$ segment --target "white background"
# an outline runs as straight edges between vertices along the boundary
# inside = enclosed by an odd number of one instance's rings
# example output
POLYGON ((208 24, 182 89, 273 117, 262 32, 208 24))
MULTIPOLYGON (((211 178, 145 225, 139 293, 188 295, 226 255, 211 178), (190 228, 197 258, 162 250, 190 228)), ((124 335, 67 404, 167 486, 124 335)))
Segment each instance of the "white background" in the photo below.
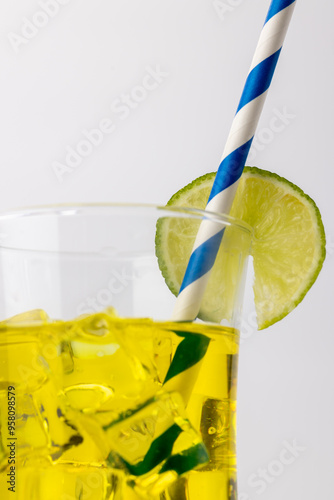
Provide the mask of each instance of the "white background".
MULTIPOLYGON (((199 175, 216 170, 269 3, 265 0, 224 0, 219 14, 212 0, 65 0, 53 16, 40 16, 42 0, 1 0, 0 11, 0 123, 1 153, 0 209, 58 202, 107 201, 140 201, 164 204, 175 191, 199 175), (67 147, 75 148, 84 137, 83 130, 95 129, 104 118, 112 119, 116 130, 104 138, 77 167, 57 178, 54 169, 55 162, 65 163, 67 147), (166 76, 126 118, 111 109, 113 102, 142 83, 149 67, 154 69, 158 65, 166 76), (24 18, 45 25, 37 30, 28 29, 24 18), (23 28, 30 38, 20 39, 23 28)), ((331 498, 333 467, 333 400, 334 350, 332 314, 334 271, 333 178, 333 65, 334 33, 332 27, 334 8, 332 2, 301 0, 298 4, 258 130, 257 149, 253 151, 251 164, 276 172, 299 185, 317 202, 322 214, 328 241, 328 255, 320 277, 301 305, 286 319, 263 333, 248 332, 248 337, 242 344, 239 385, 239 480, 240 500, 255 500, 261 497, 272 500, 331 498), (292 464, 277 464, 287 444, 295 440, 301 449, 292 464), (288 115, 279 131, 269 131, 276 113, 288 115), (262 486, 256 480, 260 468, 270 470, 262 486)))

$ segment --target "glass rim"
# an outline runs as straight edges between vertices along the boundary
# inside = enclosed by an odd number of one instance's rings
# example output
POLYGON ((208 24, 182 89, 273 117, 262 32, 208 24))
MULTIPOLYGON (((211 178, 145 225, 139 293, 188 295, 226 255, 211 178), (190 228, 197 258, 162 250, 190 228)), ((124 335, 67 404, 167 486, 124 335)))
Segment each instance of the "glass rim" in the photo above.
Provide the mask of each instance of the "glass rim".
MULTIPOLYGON (((18 219, 34 217, 42 217, 52 215, 61 217, 68 216, 87 215, 101 211, 107 214, 108 210, 125 209, 149 210, 170 213, 170 216, 185 215, 192 216, 198 219, 208 219, 214 222, 221 223, 228 226, 232 226, 248 234, 252 238, 254 231, 250 225, 243 221, 227 214, 203 210, 192 207, 183 207, 143 203, 124 203, 120 202, 110 203, 107 202, 103 203, 64 203, 30 206, 14 209, 0 211, 0 223, 14 221, 18 219)), ((17 249, 7 246, 2 242, 0 226, 0 249, 21 251, 23 248, 17 249)))

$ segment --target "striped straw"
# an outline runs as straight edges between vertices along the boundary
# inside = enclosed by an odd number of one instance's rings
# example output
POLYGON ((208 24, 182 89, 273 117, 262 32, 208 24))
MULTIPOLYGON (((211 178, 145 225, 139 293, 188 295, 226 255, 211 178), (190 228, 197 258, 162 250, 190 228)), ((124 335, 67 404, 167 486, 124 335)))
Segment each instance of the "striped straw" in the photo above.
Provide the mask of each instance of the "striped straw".
MULTIPOLYGON (((296 0, 272 0, 261 34, 235 117, 228 138, 220 165, 206 207, 208 211, 229 214, 237 188, 254 136, 257 126, 279 57, 295 5, 296 0)), ((174 309, 172 320, 177 321, 192 321, 197 317, 204 292, 221 243, 224 232, 224 228, 219 224, 206 219, 201 223, 174 309)), ((195 354, 191 358, 184 354, 186 338, 179 344, 164 383, 167 390, 179 391, 187 404, 200 370, 202 361, 208 347, 199 336, 195 354)))
MULTIPOLYGON (((237 188, 254 136, 257 126, 279 57, 296 2, 296 0, 272 0, 269 10, 255 53, 237 111, 228 138, 221 163, 218 170, 206 208, 208 211, 229 214, 237 188)), ((192 321, 197 317, 204 292, 225 230, 217 223, 203 221, 199 229, 192 252, 175 306, 172 319, 176 321, 192 321)))

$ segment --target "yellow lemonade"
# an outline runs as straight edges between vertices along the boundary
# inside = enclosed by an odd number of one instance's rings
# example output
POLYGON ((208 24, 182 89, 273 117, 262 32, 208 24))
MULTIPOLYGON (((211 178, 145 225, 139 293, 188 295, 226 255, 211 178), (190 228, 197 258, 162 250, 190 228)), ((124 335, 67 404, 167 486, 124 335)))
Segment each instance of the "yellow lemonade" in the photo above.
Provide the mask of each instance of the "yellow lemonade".
POLYGON ((235 453, 236 381, 238 350, 238 332, 230 328, 196 323, 153 322, 149 319, 120 319, 111 310, 70 321, 50 321, 43 311, 31 311, 0 324, 0 485, 1 499, 31 500, 128 500, 144 498, 158 500, 230 500, 236 498, 236 457, 235 453), (185 389, 186 409, 180 396, 174 389, 173 384, 177 385, 177 372, 188 373, 188 385, 185 389))

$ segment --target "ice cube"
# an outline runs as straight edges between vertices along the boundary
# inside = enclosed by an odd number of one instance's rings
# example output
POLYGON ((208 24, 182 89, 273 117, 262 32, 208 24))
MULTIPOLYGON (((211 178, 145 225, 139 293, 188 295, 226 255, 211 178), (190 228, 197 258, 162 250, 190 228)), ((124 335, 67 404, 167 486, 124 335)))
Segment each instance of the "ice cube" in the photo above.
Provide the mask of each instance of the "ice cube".
MULTIPOLYGON (((33 458, 27 459, 24 465, 20 463, 16 483, 16 490, 12 497, 16 500, 109 500, 116 497, 110 496, 114 489, 112 473, 108 469, 101 467, 86 466, 76 467, 71 464, 59 464, 53 465, 44 459, 33 458)), ((6 492, 9 484, 6 484, 8 470, 5 470, 0 476, 0 492, 6 492)), ((0 498, 10 499, 12 494, 10 491, 8 495, 0 498)))
POLYGON ((24 456, 30 455, 43 456, 48 456, 54 461, 60 458, 65 451, 72 447, 77 446, 82 443, 83 439, 74 422, 70 421, 67 417, 64 407, 59 399, 55 386, 50 381, 32 394, 17 394, 16 420, 17 456, 24 456))
POLYGON ((208 459, 207 451, 198 434, 187 419, 182 398, 178 393, 167 393, 160 390, 153 397, 139 406, 121 414, 115 420, 115 415, 107 412, 81 417, 80 422, 83 427, 90 426, 90 433, 94 434, 97 446, 104 450, 107 465, 114 470, 121 472, 126 476, 126 483, 133 488, 137 493, 145 498, 147 494, 158 495, 180 475, 206 463, 208 459))
MULTIPOLYGON (((83 438, 73 424, 66 418, 64 405, 59 399, 62 382, 62 373, 59 340, 50 326, 45 313, 41 311, 33 311, 11 319, 6 325, 2 324, 0 330, 3 341, 0 345, 0 360, 1 372, 0 376, 1 392, 0 410, 2 433, 2 440, 7 438, 5 417, 8 405, 7 398, 8 387, 12 387, 12 391, 15 396, 15 404, 14 408, 15 418, 15 435, 17 442, 16 454, 18 458, 36 455, 56 460, 68 449, 81 443, 83 438)), ((0 449, 6 450, 6 446, 1 445, 0 449)))
POLYGON ((44 324, 50 321, 49 317, 45 311, 41 309, 36 309, 34 310, 25 312, 14 316, 0 323, 0 327, 5 326, 16 326, 29 325, 44 324))
POLYGON ((158 389, 156 368, 148 358, 144 360, 138 357, 138 347, 129 340, 124 329, 124 322, 111 321, 107 314, 99 314, 94 316, 85 318, 75 323, 67 335, 67 339, 63 339, 61 356, 63 360, 62 386, 67 399, 67 403, 71 408, 80 410, 87 414, 93 411, 107 412, 114 412, 115 418, 122 412, 141 403, 154 395, 158 389))

